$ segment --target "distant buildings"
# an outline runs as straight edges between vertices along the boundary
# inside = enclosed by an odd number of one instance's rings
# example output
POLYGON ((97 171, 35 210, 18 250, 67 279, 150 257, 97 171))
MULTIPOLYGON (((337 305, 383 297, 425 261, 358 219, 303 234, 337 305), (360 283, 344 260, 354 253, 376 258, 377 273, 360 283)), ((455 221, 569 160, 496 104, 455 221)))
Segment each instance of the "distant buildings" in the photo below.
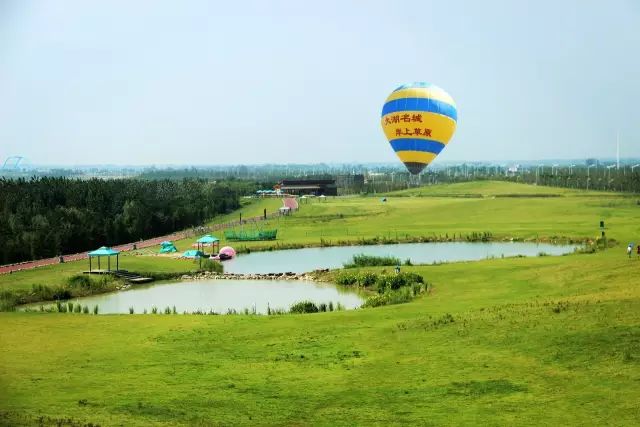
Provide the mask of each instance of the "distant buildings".
POLYGON ((337 196, 337 187, 335 179, 285 179, 280 181, 276 187, 279 189, 281 193, 288 194, 301 195, 312 194, 316 196, 326 195, 327 196, 337 196))

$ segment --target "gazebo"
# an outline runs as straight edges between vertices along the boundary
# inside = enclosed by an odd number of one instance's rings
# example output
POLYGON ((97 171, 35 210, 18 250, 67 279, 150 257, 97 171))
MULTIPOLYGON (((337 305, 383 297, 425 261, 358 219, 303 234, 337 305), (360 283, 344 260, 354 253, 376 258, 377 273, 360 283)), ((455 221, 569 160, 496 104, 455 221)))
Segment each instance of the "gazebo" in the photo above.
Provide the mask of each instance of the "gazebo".
POLYGON ((111 256, 116 255, 116 271, 120 270, 119 269, 119 251, 108 247, 103 246, 98 249, 88 253, 89 261, 89 272, 92 273, 92 258, 97 257, 98 259, 98 270, 102 269, 101 268, 100 263, 100 258, 104 256, 108 257, 108 262, 107 271, 111 271, 110 268, 110 260, 111 256))
POLYGON ((208 245, 212 245, 212 253, 218 253, 215 250, 216 245, 219 251, 219 239, 214 236, 208 234, 201 237, 196 241, 198 250, 202 250, 204 253, 204 247, 208 245))

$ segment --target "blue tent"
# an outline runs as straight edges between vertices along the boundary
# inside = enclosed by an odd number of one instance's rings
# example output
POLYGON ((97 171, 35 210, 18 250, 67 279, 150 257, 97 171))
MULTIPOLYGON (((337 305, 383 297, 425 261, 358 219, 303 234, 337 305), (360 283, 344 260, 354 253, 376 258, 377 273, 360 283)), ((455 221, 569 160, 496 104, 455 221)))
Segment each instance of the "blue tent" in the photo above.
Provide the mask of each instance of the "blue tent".
POLYGON ((163 241, 160 245, 161 247, 159 253, 170 253, 177 252, 177 249, 173 243, 174 242, 167 241, 163 241))
POLYGON ((204 254, 202 251, 198 250, 186 250, 182 255, 183 257, 188 258, 199 258, 204 256, 204 254))

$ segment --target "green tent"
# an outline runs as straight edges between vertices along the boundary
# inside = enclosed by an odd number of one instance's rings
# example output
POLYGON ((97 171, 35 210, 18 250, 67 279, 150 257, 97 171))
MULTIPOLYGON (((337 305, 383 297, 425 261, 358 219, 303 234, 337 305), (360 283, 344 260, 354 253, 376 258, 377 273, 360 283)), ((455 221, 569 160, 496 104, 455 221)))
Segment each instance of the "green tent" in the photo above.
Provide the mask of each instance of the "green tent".
POLYGON ((182 256, 186 258, 200 258, 204 256, 204 254, 202 251, 198 250, 188 250, 184 252, 182 256))
POLYGON ((160 245, 160 249, 159 253, 172 253, 177 252, 177 249, 173 243, 174 242, 168 241, 163 241, 160 245))

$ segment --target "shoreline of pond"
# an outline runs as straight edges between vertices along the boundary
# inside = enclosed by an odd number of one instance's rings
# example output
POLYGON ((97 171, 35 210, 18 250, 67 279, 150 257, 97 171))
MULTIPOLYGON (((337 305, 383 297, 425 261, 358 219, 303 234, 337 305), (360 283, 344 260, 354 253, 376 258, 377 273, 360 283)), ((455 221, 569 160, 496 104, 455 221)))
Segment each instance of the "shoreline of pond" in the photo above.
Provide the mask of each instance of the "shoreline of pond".
MULTIPOLYGON (((321 268, 304 272, 272 272, 268 273, 254 272, 245 273, 239 272, 216 273, 207 271, 195 272, 163 273, 145 273, 154 277, 157 283, 176 282, 192 280, 207 280, 211 279, 228 280, 304 280, 315 282, 332 283, 332 276, 329 271, 345 269, 341 266, 333 268, 321 268)), ((68 288, 70 295, 66 298, 59 299, 64 301, 74 298, 85 297, 118 292, 136 288, 136 285, 114 278, 109 284, 98 289, 75 290, 68 288)), ((22 295, 15 295, 14 303, 9 306, 4 306, 2 311, 11 311, 26 305, 56 301, 49 298, 38 299, 33 291, 16 292, 22 295)), ((543 243, 539 240, 530 241, 511 239, 504 241, 484 241, 450 240, 443 241, 433 240, 425 243, 442 244, 451 243, 467 243, 471 244, 494 243, 543 243)), ((436 262, 417 262, 411 265, 428 265, 458 262, 475 262, 499 257, 495 256, 474 260, 440 261, 436 262)), ((393 246, 403 243, 395 242, 389 245, 379 241, 377 244, 363 245, 364 246, 393 246)), ((575 241, 571 239, 557 239, 553 241, 559 245, 561 241, 575 241)), ((56 289, 65 289, 65 285, 58 285, 56 289)), ((339 247, 339 245, 324 246, 324 248, 339 247)), ((573 252, 581 252, 579 247, 573 252)), ((513 256, 504 256, 500 258, 509 258, 513 256)), ((345 246, 356 246, 356 244, 350 244, 345 246)), ((588 239, 583 240, 588 243, 588 239)), ((282 248, 278 250, 288 250, 282 248)), ((536 255, 527 255, 531 257, 536 255)))
MULTIPOLYGON (((370 238, 360 238, 356 240, 346 239, 333 240, 321 237, 319 242, 293 243, 288 243, 250 247, 243 245, 235 248, 237 254, 249 254, 255 252, 267 252, 314 248, 348 247, 353 246, 375 246, 426 243, 525 243, 559 245, 592 245, 597 243, 593 238, 579 237, 550 236, 524 238, 520 237, 506 236, 494 237, 491 232, 473 232, 471 233, 453 233, 453 237, 449 237, 448 233, 437 235, 425 236, 399 237, 397 233, 395 238, 383 236, 377 236, 370 238)), ((608 248, 617 243, 615 239, 607 239, 608 248)), ((235 242, 226 242, 230 245, 235 242)))

